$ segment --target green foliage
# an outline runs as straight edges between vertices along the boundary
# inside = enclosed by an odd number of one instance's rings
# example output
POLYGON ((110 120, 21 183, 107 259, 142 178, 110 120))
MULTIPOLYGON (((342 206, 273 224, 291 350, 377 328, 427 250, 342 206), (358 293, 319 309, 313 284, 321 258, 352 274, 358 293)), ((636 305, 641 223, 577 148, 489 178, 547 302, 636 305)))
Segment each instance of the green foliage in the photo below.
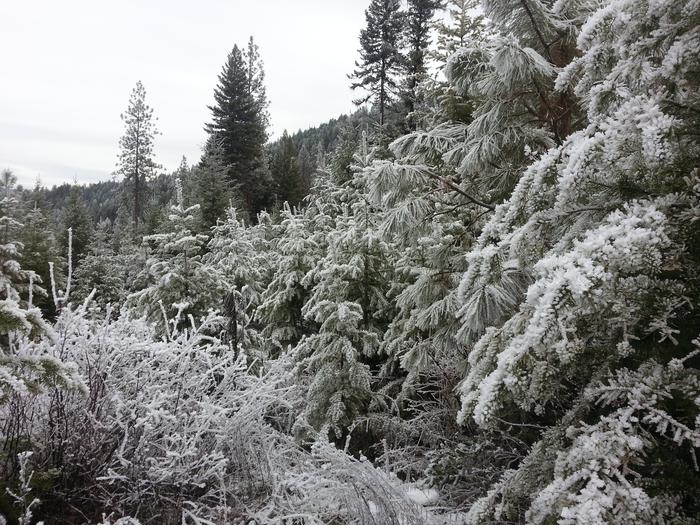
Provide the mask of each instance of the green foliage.
MULTIPOLYGON (((281 203, 288 202, 290 206, 294 207, 299 206, 302 200, 308 192, 308 184, 304 176, 301 171, 297 156, 297 152, 292 140, 285 130, 281 138, 278 142, 272 156, 270 164, 270 171, 273 179, 277 187, 276 192, 281 203)), ((304 169, 309 170, 308 164, 310 161, 307 151, 306 156, 304 169)), ((307 172, 307 177, 311 174, 307 172)))
POLYGON ((407 50, 403 65, 405 77, 405 82, 402 97, 410 129, 415 129, 416 123, 414 112, 418 104, 422 103, 418 86, 427 79, 428 73, 427 61, 429 48, 431 44, 431 22, 436 11, 441 5, 441 0, 408 0, 408 7, 405 17, 405 27, 407 50))
POLYGON ((76 185, 71 190, 62 212, 62 230, 59 239, 59 244, 67 250, 68 244, 68 229, 72 229, 72 251, 73 263, 76 264, 83 258, 91 241, 93 233, 93 222, 90 217, 88 210, 81 196, 81 192, 76 185))
POLYGON ((212 140, 221 147, 223 160, 225 164, 229 183, 241 193, 247 211, 253 216, 267 205, 266 196, 269 184, 264 169, 263 147, 267 137, 266 132, 267 119, 265 110, 266 102, 262 80, 262 66, 257 57, 257 49, 252 42, 247 56, 236 46, 232 49, 218 78, 219 83, 214 93, 215 105, 209 107, 212 113, 212 121, 206 128, 212 140))
POLYGON ((19 260, 21 267, 28 271, 36 273, 37 278, 33 288, 33 304, 40 308, 47 318, 51 318, 55 313, 55 306, 52 299, 41 284, 47 285, 50 281, 49 270, 49 262, 54 262, 57 268, 62 267, 62 258, 60 254, 60 248, 55 240, 50 221, 43 210, 35 202, 34 207, 27 211, 23 219, 24 225, 18 236, 23 248, 19 260))
POLYGON ((355 63, 356 69, 350 77, 353 81, 351 85, 352 90, 361 88, 366 94, 354 101, 360 105, 372 100, 376 106, 379 116, 379 124, 382 128, 385 123, 385 116, 392 102, 395 98, 399 87, 398 76, 402 66, 401 41, 403 30, 403 17, 400 11, 400 0, 372 0, 365 12, 366 26, 360 33, 360 61, 355 63))

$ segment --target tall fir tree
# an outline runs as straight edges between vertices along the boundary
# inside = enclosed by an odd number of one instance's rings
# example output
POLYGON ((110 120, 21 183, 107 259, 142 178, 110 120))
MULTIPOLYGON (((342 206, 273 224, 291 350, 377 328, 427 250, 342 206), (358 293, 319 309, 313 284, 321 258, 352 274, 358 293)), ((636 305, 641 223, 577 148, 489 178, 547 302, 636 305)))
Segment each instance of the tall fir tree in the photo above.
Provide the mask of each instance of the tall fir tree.
POLYGON ((235 45, 229 54, 226 62, 218 78, 219 82, 214 93, 215 104, 209 107, 212 113, 212 122, 205 127, 211 138, 221 145, 230 183, 240 189, 248 212, 253 216, 267 205, 267 191, 269 182, 265 176, 264 165, 264 145, 267 139, 266 131, 267 117, 262 65, 258 55, 257 46, 251 41, 248 52, 244 53, 235 45))
POLYGON ((250 36, 244 56, 247 68, 248 89, 256 104, 259 118, 265 130, 269 125, 269 115, 268 110, 269 102, 267 98, 265 79, 264 64, 260 56, 259 47, 255 42, 253 36, 250 36))
POLYGON ((427 67, 428 49, 431 43, 430 33, 432 28, 431 23, 437 9, 441 7, 441 0, 408 0, 408 9, 406 13, 406 37, 407 51, 404 63, 405 82, 402 94, 402 98, 410 129, 415 129, 417 125, 414 112, 419 101, 419 93, 418 86, 427 77, 427 67))
POLYGON ((398 88, 398 76, 402 66, 401 43, 403 31, 403 18, 400 8, 400 0, 373 0, 365 12, 366 26, 360 33, 360 60, 355 63, 356 69, 349 77, 352 81, 351 86, 352 90, 360 88, 367 93, 354 101, 358 106, 373 100, 378 112, 380 126, 384 126, 386 114, 390 105, 395 99, 398 88))
POLYGON ((116 173, 124 177, 131 195, 130 202, 132 214, 132 225, 135 233, 138 229, 139 223, 143 215, 147 180, 154 175, 160 166, 154 160, 153 142, 155 136, 159 133, 153 121, 153 109, 145 103, 146 92, 142 83, 138 81, 132 92, 126 112, 122 114, 121 118, 125 125, 125 132, 119 142, 120 150, 118 168, 116 173))

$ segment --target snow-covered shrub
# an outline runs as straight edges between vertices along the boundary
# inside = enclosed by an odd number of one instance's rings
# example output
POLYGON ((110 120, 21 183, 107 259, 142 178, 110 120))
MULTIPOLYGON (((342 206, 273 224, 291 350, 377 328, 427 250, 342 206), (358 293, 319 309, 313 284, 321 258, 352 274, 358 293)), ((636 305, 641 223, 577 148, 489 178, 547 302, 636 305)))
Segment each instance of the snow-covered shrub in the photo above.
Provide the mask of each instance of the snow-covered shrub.
POLYGON ((252 375, 242 353, 237 355, 228 346, 208 335, 207 322, 182 331, 170 339, 159 339, 149 323, 127 317, 93 318, 82 308, 65 308, 55 326, 57 338, 32 343, 36 349, 75 363, 88 389, 72 391, 52 390, 42 393, 14 392, 13 405, 22 415, 24 447, 33 452, 32 462, 36 470, 45 473, 46 485, 35 495, 43 502, 33 513, 40 517, 58 513, 68 517, 79 509, 83 520, 116 520, 128 517, 145 523, 156 518, 161 523, 245 523, 252 518, 261 523, 282 523, 284 519, 303 518, 309 523, 324 523, 336 519, 351 521, 359 518, 387 523, 417 523, 424 510, 410 499, 407 486, 365 461, 356 460, 322 439, 309 450, 299 446, 290 432, 296 418, 303 410, 299 389, 292 384, 292 361, 286 357, 270 363, 270 368, 252 375))

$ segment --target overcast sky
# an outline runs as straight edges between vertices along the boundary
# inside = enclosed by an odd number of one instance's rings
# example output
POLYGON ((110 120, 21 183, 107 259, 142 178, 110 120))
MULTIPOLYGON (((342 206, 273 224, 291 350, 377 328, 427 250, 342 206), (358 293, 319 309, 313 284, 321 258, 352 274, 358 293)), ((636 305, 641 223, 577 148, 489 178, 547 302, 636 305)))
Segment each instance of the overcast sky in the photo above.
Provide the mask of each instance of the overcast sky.
POLYGON ((43 0, 0 0, 0 169, 11 168, 23 184, 32 186, 38 174, 45 186, 76 180, 83 183, 109 179, 115 167, 119 139, 124 127, 119 117, 137 80, 142 80, 162 134, 156 138, 156 159, 169 171, 176 168, 182 155, 196 162, 205 138, 203 126, 210 116, 206 105, 211 104, 217 77, 233 44, 245 45, 250 34, 257 40, 265 66, 273 135, 313 126, 353 109, 346 74, 352 71, 357 55, 359 33, 364 24, 364 10, 369 0, 43 0))

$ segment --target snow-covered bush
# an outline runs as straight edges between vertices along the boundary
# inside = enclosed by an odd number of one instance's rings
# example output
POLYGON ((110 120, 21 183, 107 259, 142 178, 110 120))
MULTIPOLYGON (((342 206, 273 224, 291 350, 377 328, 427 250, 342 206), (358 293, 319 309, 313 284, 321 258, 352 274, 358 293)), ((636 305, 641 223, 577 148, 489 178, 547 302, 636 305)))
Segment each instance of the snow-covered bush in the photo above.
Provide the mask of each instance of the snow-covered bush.
POLYGON ((102 520, 102 512, 114 519, 130 517, 145 523, 156 518, 161 523, 245 523, 254 518, 260 523, 281 523, 286 519, 304 519, 309 523, 325 523, 333 519, 352 520, 361 516, 384 523, 420 523, 421 505, 412 502, 410 488, 364 460, 355 459, 321 439, 310 450, 299 446, 290 432, 303 401, 291 378, 292 361, 282 358, 257 375, 250 373, 243 354, 237 355, 207 332, 206 322, 182 331, 169 340, 159 339, 148 322, 121 317, 93 318, 82 308, 65 308, 56 324, 57 339, 31 343, 37 349, 75 363, 87 387, 73 391, 15 392, 10 406, 21 413, 23 446, 33 452, 32 465, 46 480, 35 495, 43 502, 34 515, 48 517, 55 512, 67 517, 80 509, 81 519, 102 520))

